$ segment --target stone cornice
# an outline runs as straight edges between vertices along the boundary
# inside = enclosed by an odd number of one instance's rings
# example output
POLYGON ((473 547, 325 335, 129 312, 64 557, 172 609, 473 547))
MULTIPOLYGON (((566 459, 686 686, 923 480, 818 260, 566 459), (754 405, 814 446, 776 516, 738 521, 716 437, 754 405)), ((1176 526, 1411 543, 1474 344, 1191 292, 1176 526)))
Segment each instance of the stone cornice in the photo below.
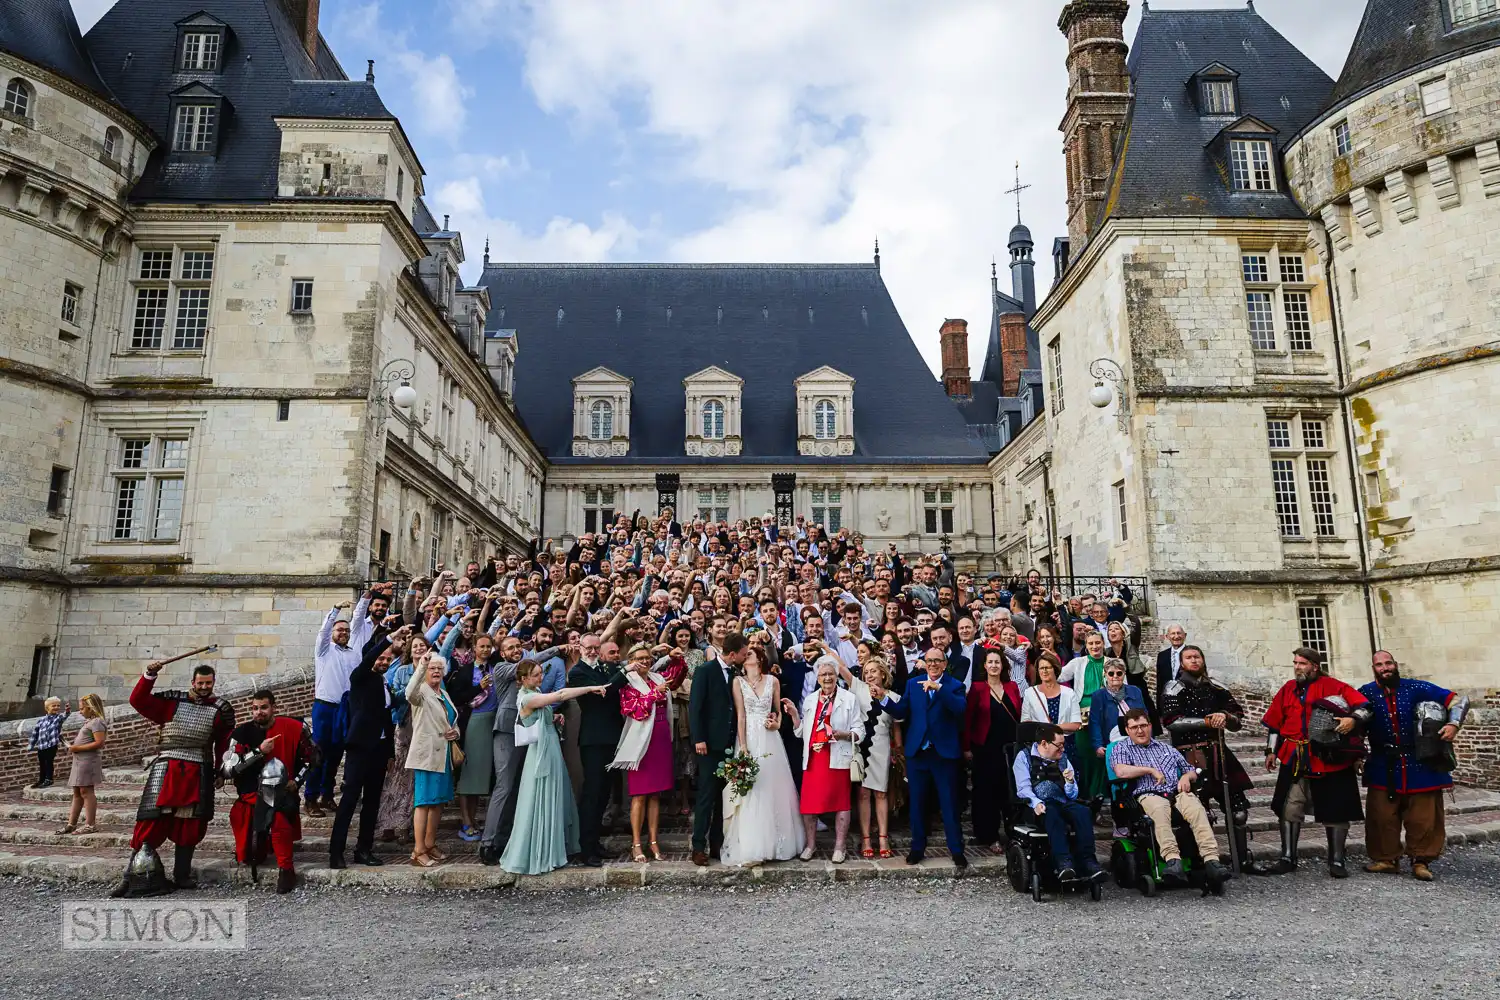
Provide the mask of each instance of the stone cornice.
POLYGON ((1355 568, 1343 569, 1327 566, 1311 566, 1272 570, 1172 570, 1151 574, 1152 585, 1247 586, 1273 585, 1297 587, 1324 584, 1375 584, 1413 579, 1472 574, 1500 573, 1500 555, 1487 555, 1448 560, 1438 560, 1406 565, 1373 568, 1365 575, 1355 568))
POLYGON ((676 470, 688 465, 702 471, 699 477, 746 486, 770 486, 770 471, 796 471, 799 484, 815 480, 828 483, 841 482, 851 486, 876 486, 875 479, 885 486, 914 486, 942 481, 973 485, 990 483, 988 463, 975 460, 970 464, 918 463, 900 464, 887 460, 865 464, 823 461, 795 464, 779 459, 751 463, 735 458, 711 460, 693 458, 680 460, 676 465, 642 463, 630 465, 593 461, 554 462, 549 466, 546 486, 573 486, 598 484, 633 485, 654 485, 656 472, 670 468, 676 470))
POLYGON ((134 206, 136 220, 141 223, 174 223, 201 226, 207 221, 227 222, 250 221, 279 222, 302 221, 383 225, 394 234, 411 263, 429 254, 411 223, 394 202, 384 200, 346 199, 332 200, 299 198, 260 202, 195 204, 166 202, 147 202, 134 206))
POLYGON ((389 133, 396 140, 401 154, 416 168, 414 179, 425 175, 425 171, 399 120, 393 117, 388 119, 305 118, 289 116, 273 116, 273 122, 280 128, 290 125, 298 130, 308 131, 389 133))
POLYGON ((163 558, 160 562, 140 561, 88 564, 89 568, 69 572, 0 565, 0 580, 68 587, 185 587, 205 589, 257 587, 261 588, 300 589, 331 587, 360 587, 365 582, 359 574, 340 573, 298 575, 266 573, 231 574, 178 572, 182 563, 163 558), (150 572, 159 566, 168 568, 167 572, 150 572), (110 572, 100 572, 102 566, 110 566, 110 572))
POLYGON ((68 78, 6 52, 0 50, 0 66, 12 66, 25 75, 29 75, 45 82, 49 86, 95 109, 111 118, 113 122, 126 128, 140 141, 148 145, 145 155, 149 156, 153 148, 160 144, 159 137, 147 126, 138 120, 125 108, 77 84, 68 78))
POLYGON ((1415 359, 1360 377, 1349 384, 1345 394, 1352 396, 1417 375, 1471 362, 1485 360, 1500 356, 1500 341, 1491 341, 1479 345, 1415 359))

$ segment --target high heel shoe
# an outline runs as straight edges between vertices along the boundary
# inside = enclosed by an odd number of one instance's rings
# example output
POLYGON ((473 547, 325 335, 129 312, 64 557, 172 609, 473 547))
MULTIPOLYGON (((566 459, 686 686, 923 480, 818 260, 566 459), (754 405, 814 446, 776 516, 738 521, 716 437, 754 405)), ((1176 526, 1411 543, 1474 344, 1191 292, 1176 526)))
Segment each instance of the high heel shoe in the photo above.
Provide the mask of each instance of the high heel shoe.
POLYGON ((653 840, 650 843, 652 854, 655 860, 659 862, 663 860, 663 856, 661 852, 657 841, 653 840))
POLYGON ((864 837, 861 853, 861 857, 865 859, 873 859, 875 856, 875 851, 871 848, 870 837, 864 837))
POLYGON ((889 837, 883 835, 879 837, 880 844, 879 857, 883 859, 888 859, 893 857, 893 853, 889 846, 889 837))
POLYGON ((632 860, 636 863, 646 863, 648 860, 641 848, 641 844, 637 842, 632 845, 632 860))

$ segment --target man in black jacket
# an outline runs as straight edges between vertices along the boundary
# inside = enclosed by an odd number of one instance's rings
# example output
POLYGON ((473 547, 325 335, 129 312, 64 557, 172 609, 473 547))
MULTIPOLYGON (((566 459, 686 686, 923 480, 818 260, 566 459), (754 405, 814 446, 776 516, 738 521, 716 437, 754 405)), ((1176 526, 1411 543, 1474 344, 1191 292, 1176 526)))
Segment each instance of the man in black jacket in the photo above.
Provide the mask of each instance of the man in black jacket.
POLYGON ((725 782, 714 773, 729 753, 737 739, 737 722, 730 684, 735 669, 744 663, 748 644, 740 632, 730 632, 722 638, 722 650, 709 649, 708 657, 694 672, 689 705, 689 729, 695 747, 698 780, 692 839, 692 861, 699 867, 707 867, 711 851, 717 856, 723 841, 723 823, 722 804, 725 782))
POLYGON ((583 772, 579 801, 580 852, 587 866, 601 867, 604 853, 600 837, 604 813, 609 801, 610 789, 608 767, 614 756, 623 727, 619 690, 627 680, 621 665, 620 646, 613 636, 617 629, 611 629, 599 646, 600 659, 594 663, 581 659, 568 670, 567 682, 569 687, 609 686, 605 695, 585 695, 577 700, 580 716, 577 739, 583 772))
POLYGON ((349 707, 342 790, 330 839, 330 869, 347 868, 344 856, 348 833, 356 807, 360 807, 360 822, 354 854, 355 863, 378 867, 384 863, 373 852, 374 835, 384 777, 393 752, 390 698, 384 680, 384 673, 414 632, 412 626, 405 626, 377 640, 365 653, 360 664, 350 674, 349 707))

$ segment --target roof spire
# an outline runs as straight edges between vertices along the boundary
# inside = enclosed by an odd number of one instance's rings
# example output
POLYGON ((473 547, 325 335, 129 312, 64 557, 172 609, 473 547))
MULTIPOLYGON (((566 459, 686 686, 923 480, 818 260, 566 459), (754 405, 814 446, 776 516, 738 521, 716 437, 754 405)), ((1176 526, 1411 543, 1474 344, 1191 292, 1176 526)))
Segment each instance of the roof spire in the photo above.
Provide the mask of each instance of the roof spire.
POLYGON ((376 60, 372 59, 367 59, 367 72, 365 77, 365 81, 372 84, 375 82, 374 65, 376 60))
POLYGON ((483 255, 483 264, 485 268, 488 268, 490 261, 490 241, 488 236, 486 236, 483 255))
POLYGON ((1015 186, 1003 193, 1016 195, 1017 217, 1017 224, 1021 225, 1021 192, 1031 187, 1031 185, 1021 183, 1019 171, 1019 160, 1015 164, 1016 180, 1015 186))
POLYGON ((1253 13, 1256 11, 1255 4, 1254 0, 1247 0, 1247 7, 1249 11, 1253 13))
POLYGON ((878 237, 876 237, 874 245, 874 263, 877 270, 878 271, 880 267, 880 251, 878 237))
POLYGON ((998 285, 997 264, 995 259, 992 255, 991 277, 992 281, 992 293, 998 293, 998 285))

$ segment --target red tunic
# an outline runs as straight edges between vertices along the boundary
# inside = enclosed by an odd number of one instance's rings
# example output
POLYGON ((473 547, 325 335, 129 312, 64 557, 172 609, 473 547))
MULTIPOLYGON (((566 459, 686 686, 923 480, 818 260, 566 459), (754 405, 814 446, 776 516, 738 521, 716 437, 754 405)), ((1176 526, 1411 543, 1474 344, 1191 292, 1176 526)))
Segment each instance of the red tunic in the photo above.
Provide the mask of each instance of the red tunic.
MULTIPOLYGON (((1276 756, 1282 765, 1293 765, 1301 747, 1308 744, 1309 708, 1319 700, 1335 696, 1341 696, 1351 708, 1367 703, 1367 699, 1356 689, 1344 682, 1323 674, 1309 684, 1305 703, 1298 697, 1296 679, 1287 681, 1272 700, 1262 720, 1267 727, 1282 737, 1276 756)), ((1313 754, 1308 754, 1313 775, 1341 771, 1353 765, 1353 760, 1340 763, 1330 763, 1313 754)))
MULTIPOLYGON (((187 815, 165 815, 155 819, 137 820, 131 840, 132 851, 147 842, 155 849, 168 839, 184 847, 196 846, 206 833, 207 820, 187 815)), ((169 760, 156 803, 158 808, 175 811, 192 808, 199 803, 202 785, 201 764, 189 761, 169 760)), ((172 721, 180 701, 154 694, 155 678, 143 675, 138 681, 129 698, 130 705, 141 715, 160 727, 172 721)), ((227 748, 232 728, 232 714, 221 713, 214 727, 213 765, 216 771, 227 748)), ((207 703, 216 704, 219 700, 212 696, 207 703)))
POLYGON ((827 718, 834 702, 818 698, 809 743, 811 747, 801 789, 800 810, 805 816, 848 811, 851 806, 851 781, 849 768, 831 768, 831 731, 827 718), (818 743, 822 744, 821 750, 815 747, 818 743))
MULTIPOLYGON (((262 841, 252 860, 250 841, 255 806, 258 801, 258 791, 242 792, 230 811, 230 824, 234 836, 236 860, 241 864, 264 861, 268 847, 274 849, 279 868, 293 871, 293 845, 301 839, 300 816, 278 811, 272 819, 269 843, 262 841)), ((295 777, 306 754, 301 752, 304 727, 300 720, 277 716, 267 730, 265 738, 278 737, 269 756, 281 761, 289 777, 295 777)), ((258 747, 236 742, 235 751, 242 755, 253 752, 258 747)))

